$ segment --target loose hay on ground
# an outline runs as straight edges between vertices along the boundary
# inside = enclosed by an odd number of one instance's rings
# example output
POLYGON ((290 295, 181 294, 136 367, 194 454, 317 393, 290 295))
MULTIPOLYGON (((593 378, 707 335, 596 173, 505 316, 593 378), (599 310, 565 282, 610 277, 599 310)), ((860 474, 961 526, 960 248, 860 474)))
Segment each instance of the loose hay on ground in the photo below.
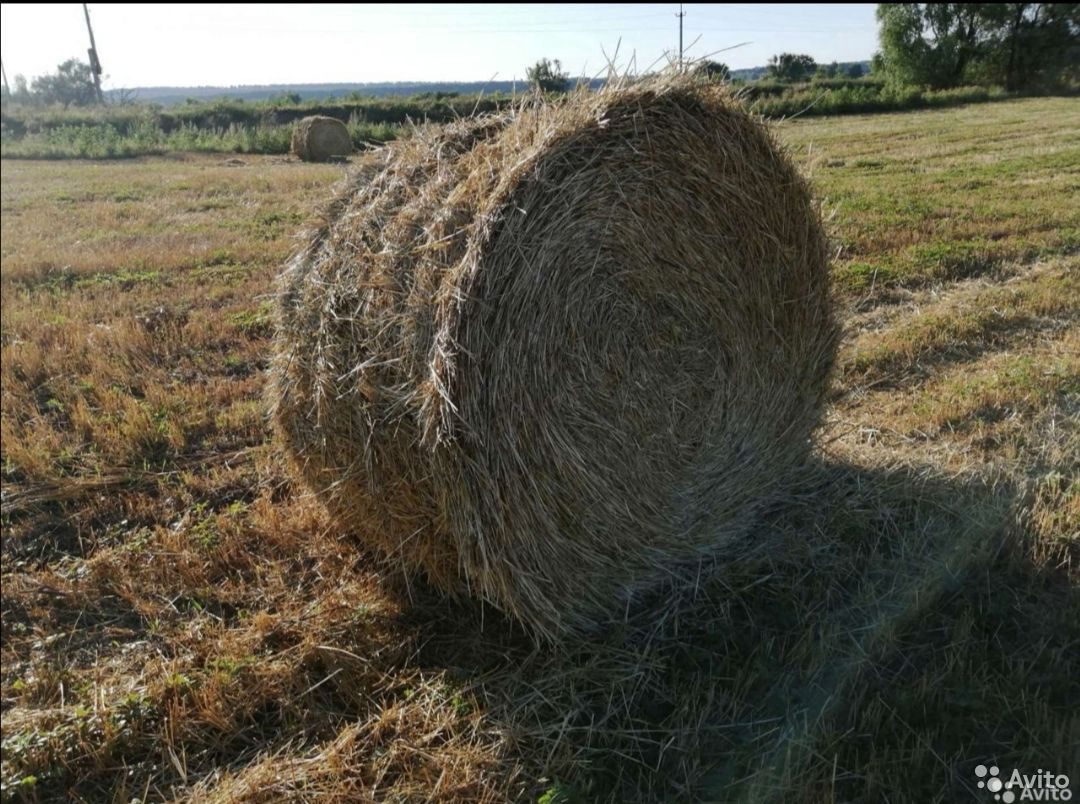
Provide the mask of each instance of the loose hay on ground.
POLYGON ((760 506, 783 489, 789 471, 805 459, 838 340, 828 290, 826 241, 806 184, 766 130, 721 89, 677 79, 574 95, 561 103, 528 103, 512 113, 425 130, 368 158, 283 275, 271 393, 275 422, 294 467, 340 521, 410 569, 420 569, 443 590, 478 594, 550 638, 620 618, 635 599, 659 588, 692 584, 717 555, 738 545, 760 506))

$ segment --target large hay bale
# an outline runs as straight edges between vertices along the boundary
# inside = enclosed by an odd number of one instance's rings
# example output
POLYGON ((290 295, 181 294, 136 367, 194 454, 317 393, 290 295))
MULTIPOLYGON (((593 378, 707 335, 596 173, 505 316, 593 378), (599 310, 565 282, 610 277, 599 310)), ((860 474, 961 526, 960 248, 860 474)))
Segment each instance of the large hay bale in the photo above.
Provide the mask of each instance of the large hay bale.
POLYGON ((353 150, 352 142, 347 128, 343 122, 333 117, 315 115, 302 118, 294 125, 291 142, 291 152, 304 161, 325 162, 331 158, 348 156, 353 150))
POLYGON ((421 569, 444 590, 477 594, 551 638, 621 617, 632 598, 670 583, 692 583, 717 552, 736 548, 761 504, 783 490, 789 471, 806 457, 838 339, 828 290, 826 241, 807 186, 764 128, 720 89, 682 79, 650 82, 425 131, 369 156, 283 274, 271 388, 275 424, 296 471, 340 521, 409 569, 421 569))

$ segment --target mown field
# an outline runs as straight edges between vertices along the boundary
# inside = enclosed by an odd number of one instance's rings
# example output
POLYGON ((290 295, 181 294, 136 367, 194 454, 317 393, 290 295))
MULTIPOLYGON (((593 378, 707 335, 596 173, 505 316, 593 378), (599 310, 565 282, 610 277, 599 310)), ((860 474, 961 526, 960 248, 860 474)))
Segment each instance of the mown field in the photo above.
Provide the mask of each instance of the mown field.
POLYGON ((818 454, 784 503, 769 512, 751 538, 768 547, 725 569, 661 622, 642 610, 600 641, 542 650, 491 608, 442 600, 419 580, 386 575, 354 535, 340 532, 288 478, 270 440, 261 393, 270 340, 273 280, 301 224, 345 170, 268 156, 178 155, 107 162, 18 160, 2 164, 2 363, 2 782, 5 801, 629 801, 924 802, 989 801, 972 770, 980 764, 1069 774, 1080 793, 1080 105, 1073 99, 1027 99, 924 112, 794 120, 776 130, 815 182, 836 245, 835 284, 846 332, 818 454))

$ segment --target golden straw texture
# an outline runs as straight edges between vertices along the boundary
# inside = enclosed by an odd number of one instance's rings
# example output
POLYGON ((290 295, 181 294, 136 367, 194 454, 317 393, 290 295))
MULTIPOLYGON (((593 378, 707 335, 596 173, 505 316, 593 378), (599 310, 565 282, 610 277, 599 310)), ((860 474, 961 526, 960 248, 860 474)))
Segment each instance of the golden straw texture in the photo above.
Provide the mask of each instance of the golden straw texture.
POLYGON ((271 389, 275 426, 297 473, 339 519, 375 547, 449 591, 477 594, 552 639, 621 619, 628 605, 644 594, 692 584, 726 550, 736 550, 759 506, 783 493, 788 473, 806 459, 837 343, 828 285, 826 241, 806 184, 766 131, 719 87, 669 77, 547 102, 528 102, 513 112, 425 130, 367 157, 282 275, 271 389))

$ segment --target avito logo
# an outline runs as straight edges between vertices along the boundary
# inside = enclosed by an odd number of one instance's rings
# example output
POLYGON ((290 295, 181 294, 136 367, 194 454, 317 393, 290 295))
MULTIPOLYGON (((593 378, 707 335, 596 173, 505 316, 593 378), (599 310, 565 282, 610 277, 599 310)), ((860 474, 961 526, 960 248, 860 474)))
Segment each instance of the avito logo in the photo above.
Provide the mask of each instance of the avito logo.
POLYGON ((1025 775, 1018 769, 1014 769, 1008 779, 1003 779, 997 766, 988 767, 981 764, 975 767, 975 774, 979 779, 977 786, 994 794, 994 800, 1010 804, 1017 801, 1069 801, 1072 797, 1069 777, 1064 774, 1057 774, 1039 769, 1035 774, 1025 775))

